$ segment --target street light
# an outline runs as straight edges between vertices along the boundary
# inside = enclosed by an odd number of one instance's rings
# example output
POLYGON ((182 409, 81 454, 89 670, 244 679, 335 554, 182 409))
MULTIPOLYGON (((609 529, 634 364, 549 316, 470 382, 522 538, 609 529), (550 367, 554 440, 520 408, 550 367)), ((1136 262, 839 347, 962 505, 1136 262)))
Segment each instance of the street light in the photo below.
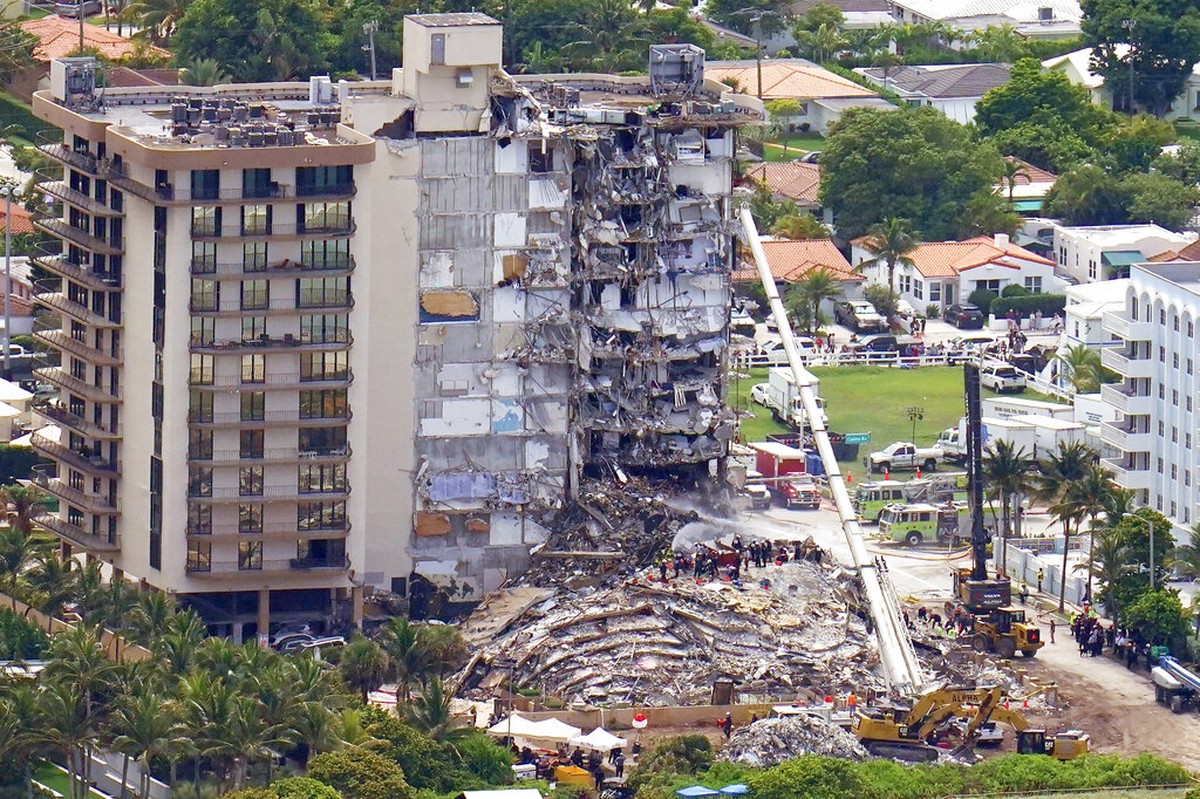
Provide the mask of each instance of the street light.
POLYGON ((1149 577, 1151 591, 1155 586, 1154 559, 1154 525, 1152 519, 1137 515, 1133 513, 1126 512, 1122 514, 1122 518, 1130 518, 1144 522, 1147 524, 1149 532, 1149 577))
POLYGON ((762 21, 764 17, 777 13, 769 10, 754 8, 744 8, 732 13, 733 16, 740 15, 747 15, 747 19, 752 23, 756 42, 757 97, 762 101, 763 95, 762 64, 762 21))
POLYGON ((910 406, 905 410, 912 424, 912 436, 910 440, 915 447, 916 444, 915 429, 917 420, 922 420, 925 409, 921 406, 910 406))

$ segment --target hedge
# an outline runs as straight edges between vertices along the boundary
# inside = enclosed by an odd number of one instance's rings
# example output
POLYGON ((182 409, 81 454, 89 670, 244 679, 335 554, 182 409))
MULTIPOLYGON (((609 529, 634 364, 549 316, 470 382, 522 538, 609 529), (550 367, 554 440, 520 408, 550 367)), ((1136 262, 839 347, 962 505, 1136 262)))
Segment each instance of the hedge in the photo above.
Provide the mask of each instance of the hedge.
POLYGON ((1010 309, 1014 310, 1023 317, 1030 316, 1039 309, 1045 318, 1053 317, 1056 313, 1062 315, 1067 298, 1063 295, 1039 294, 1030 294, 1022 296, 996 298, 991 304, 990 311, 997 318, 1005 317, 1010 309))

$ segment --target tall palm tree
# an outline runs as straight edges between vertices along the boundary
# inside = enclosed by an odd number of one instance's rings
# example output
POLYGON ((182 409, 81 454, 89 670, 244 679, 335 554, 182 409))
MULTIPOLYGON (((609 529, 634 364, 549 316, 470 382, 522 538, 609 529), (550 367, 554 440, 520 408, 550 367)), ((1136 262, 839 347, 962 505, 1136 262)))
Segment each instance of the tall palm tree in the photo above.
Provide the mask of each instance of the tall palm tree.
POLYGON ((1076 393, 1094 393, 1098 391, 1101 381, 1101 366, 1100 355, 1098 351, 1081 343, 1072 346, 1056 354, 1054 358, 1061 366, 1070 384, 1076 393))
POLYGON ((882 264, 886 266, 888 290, 895 291, 894 273, 897 265, 911 266, 913 262, 908 255, 919 245, 919 236, 912 230, 908 220, 895 217, 887 217, 880 223, 872 227, 865 242, 866 249, 875 256, 863 262, 855 268, 859 271, 882 264))
POLYGON ((824 23, 811 30, 799 30, 795 32, 797 42, 804 50, 809 58, 819 64, 824 63, 832 59, 837 53, 845 48, 847 44, 843 30, 835 25, 824 23))
POLYGON ((1088 518, 1091 532, 1089 544, 1089 560, 1086 596, 1090 598, 1092 594, 1092 565, 1094 557, 1096 538, 1097 518, 1105 513, 1110 503, 1108 496, 1115 486, 1114 481, 1115 476, 1112 471, 1098 463, 1093 462, 1089 466, 1084 476, 1075 486, 1075 490, 1071 492, 1078 505, 1078 510, 1088 518))
POLYGON ((1047 505, 1049 511, 1063 525, 1064 539, 1064 559, 1059 601, 1059 611, 1065 610, 1065 580, 1067 572, 1066 560, 1073 525, 1076 533, 1084 517, 1088 515, 1087 510, 1080 510, 1087 499, 1081 491, 1080 486, 1095 458, 1095 452, 1083 442, 1061 442, 1057 449, 1046 456, 1041 462, 1041 472, 1035 482, 1035 497, 1047 505))
POLYGON ((1176 566, 1182 574, 1191 577, 1200 576, 1200 522, 1190 529, 1189 543, 1179 545, 1175 548, 1174 559, 1176 566))
POLYGON ((174 600, 161 591, 151 590, 142 593, 137 599, 136 606, 128 622, 142 642, 153 642, 166 633, 170 622, 174 618, 176 609, 174 600))
POLYGON ((465 641, 458 627, 442 624, 423 624, 421 628, 421 638, 427 651, 432 674, 442 677, 460 667, 465 662, 467 650, 465 641))
POLYGON ((25 535, 15 527, 0 528, 0 586, 6 595, 16 598, 18 591, 18 582, 24 573, 41 553, 41 549, 36 539, 25 535))
POLYGON ((46 552, 39 557, 31 569, 25 572, 25 580, 37 594, 36 600, 30 602, 47 614, 54 615, 61 611, 62 605, 76 596, 80 573, 77 562, 73 559, 61 559, 56 552, 46 552))
POLYGON ((39 489, 30 485, 15 484, 2 487, 0 491, 0 498, 5 504, 5 514, 7 522, 13 527, 21 531, 24 535, 28 536, 32 530, 34 517, 45 511, 45 505, 46 495, 39 489))
POLYGON ((821 305, 827 300, 832 300, 841 295, 841 283, 828 269, 820 268, 808 272, 791 286, 787 293, 787 304, 802 320, 806 320, 809 332, 819 329, 823 322, 820 311, 821 305))
POLYGON ((452 730, 453 717, 449 708, 453 697, 439 678, 432 678, 423 689, 403 710, 404 719, 409 724, 437 741, 444 741, 460 736, 464 730, 452 730))
MULTIPOLYGON (((156 691, 140 689, 123 696, 119 699, 110 720, 113 734, 112 747, 121 754, 140 763, 140 777, 136 790, 139 797, 148 797, 151 780, 151 762, 154 757, 164 754, 173 747, 181 733, 179 709, 176 703, 156 691)), ((122 770, 122 798, 126 795, 127 785, 126 770, 122 770)))
POLYGON ((430 667, 430 655, 421 632, 425 625, 416 624, 405 618, 393 618, 383 626, 381 642, 391 661, 397 681, 397 703, 399 708, 407 702, 412 683, 423 679, 430 667))
POLYGON ((206 627, 195 612, 189 609, 173 616, 167 624, 165 634, 152 640, 151 647, 156 656, 163 659, 172 673, 181 676, 191 670, 196 658, 197 651, 206 637, 206 627))
POLYGON ((186 676, 181 684, 185 722, 188 726, 188 733, 198 755, 212 759, 218 767, 224 790, 237 790, 244 787, 249 769, 252 764, 271 756, 271 747, 279 743, 277 732, 270 729, 263 718, 262 704, 253 697, 240 692, 235 682, 237 676, 214 678, 202 670, 186 676))
POLYGON ((126 7, 125 14, 136 22, 155 45, 167 45, 175 32, 179 22, 183 18, 189 4, 188 0, 135 0, 126 7))
POLYGON ((90 779, 91 752, 100 739, 95 717, 87 711, 87 701, 72 683, 47 678, 40 679, 36 700, 38 711, 36 722, 29 732, 34 745, 60 754, 66 763, 69 779, 70 799, 86 799, 90 779))
POLYGON ((1031 178, 1028 170, 1023 163, 1011 157, 1008 157, 1003 160, 1002 166, 1003 170, 1002 178, 1007 188, 1007 196, 1009 205, 1012 206, 1014 202, 1014 192, 1017 178, 1024 177, 1027 181, 1031 178))
POLYGON ((1111 588, 1129 569, 1128 561, 1129 553, 1126 539, 1120 530, 1113 526, 1107 526, 1094 533, 1095 544, 1088 568, 1089 579, 1093 579, 1098 583, 1103 594, 1108 613, 1114 618, 1119 617, 1120 609, 1117 605, 1118 598, 1111 588))
POLYGON ((356 637, 343 648, 338 668, 343 680, 347 686, 359 692, 363 706, 367 705, 369 693, 379 688, 387 678, 391 666, 387 653, 375 642, 362 637, 356 637))
MULTIPOLYGON (((988 492, 1000 500, 1002 527, 1006 540, 1013 536, 1013 527, 1014 505, 1030 486, 1029 474, 1031 463, 1026 451, 1005 440, 997 440, 994 445, 989 445, 984 456, 982 476, 988 492)), ((1006 563, 1002 563, 1001 567, 1006 567, 1006 563)))
POLYGON ((185 85, 200 86, 212 86, 232 82, 232 78, 215 59, 196 59, 181 67, 179 71, 180 83, 185 85))
POLYGON ((643 55, 649 40, 645 38, 648 31, 645 18, 636 11, 629 0, 591 0, 585 7, 582 20, 567 26, 565 33, 574 39, 559 49, 574 65, 602 72, 614 72, 626 65, 634 51, 643 55))

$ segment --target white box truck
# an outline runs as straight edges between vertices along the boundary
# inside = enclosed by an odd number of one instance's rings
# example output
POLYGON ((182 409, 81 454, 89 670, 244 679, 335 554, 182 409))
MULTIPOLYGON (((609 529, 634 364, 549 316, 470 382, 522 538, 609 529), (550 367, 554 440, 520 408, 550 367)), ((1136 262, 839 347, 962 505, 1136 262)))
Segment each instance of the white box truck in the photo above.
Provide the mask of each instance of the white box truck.
MULTIPOLYGON (((982 420, 984 450, 998 440, 1009 441, 1017 451, 1023 450, 1028 458, 1033 458, 1037 445, 1037 428, 1029 423, 1012 419, 1003 419, 984 416, 982 420)), ((937 441, 936 446, 944 451, 947 459, 959 463, 966 462, 966 418, 962 417, 957 426, 948 428, 942 432, 937 441)))
MULTIPOLYGON (((807 417, 790 367, 771 367, 768 374, 767 406, 772 412, 773 417, 798 430, 806 426, 807 417)), ((822 423, 828 425, 828 419, 824 409, 824 400, 817 396, 817 404, 821 409, 822 423)), ((814 392, 818 389, 819 385, 814 385, 814 392)))
POLYGON ((1060 443, 1067 443, 1085 440, 1085 427, 1077 422, 1044 416, 1028 415, 1013 417, 1012 421, 1030 425, 1035 428, 1036 444, 1035 457, 1043 457, 1055 451, 1060 443))
POLYGON ((1072 405, 1062 404, 1029 399, 1008 397, 992 397, 982 399, 982 416, 1003 419, 1028 415, 1049 417, 1071 421, 1075 421, 1075 410, 1072 405))

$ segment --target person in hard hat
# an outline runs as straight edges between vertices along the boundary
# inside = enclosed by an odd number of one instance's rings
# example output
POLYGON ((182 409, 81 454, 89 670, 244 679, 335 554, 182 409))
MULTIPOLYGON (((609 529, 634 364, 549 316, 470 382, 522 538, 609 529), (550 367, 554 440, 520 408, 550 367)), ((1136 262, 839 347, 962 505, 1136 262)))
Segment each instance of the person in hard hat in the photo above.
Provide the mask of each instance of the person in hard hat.
POLYGON ((1042 585, 1044 578, 1044 569, 1040 568, 1039 569, 1036 576, 1037 584, 1037 589, 1039 593, 1042 591, 1042 585))

